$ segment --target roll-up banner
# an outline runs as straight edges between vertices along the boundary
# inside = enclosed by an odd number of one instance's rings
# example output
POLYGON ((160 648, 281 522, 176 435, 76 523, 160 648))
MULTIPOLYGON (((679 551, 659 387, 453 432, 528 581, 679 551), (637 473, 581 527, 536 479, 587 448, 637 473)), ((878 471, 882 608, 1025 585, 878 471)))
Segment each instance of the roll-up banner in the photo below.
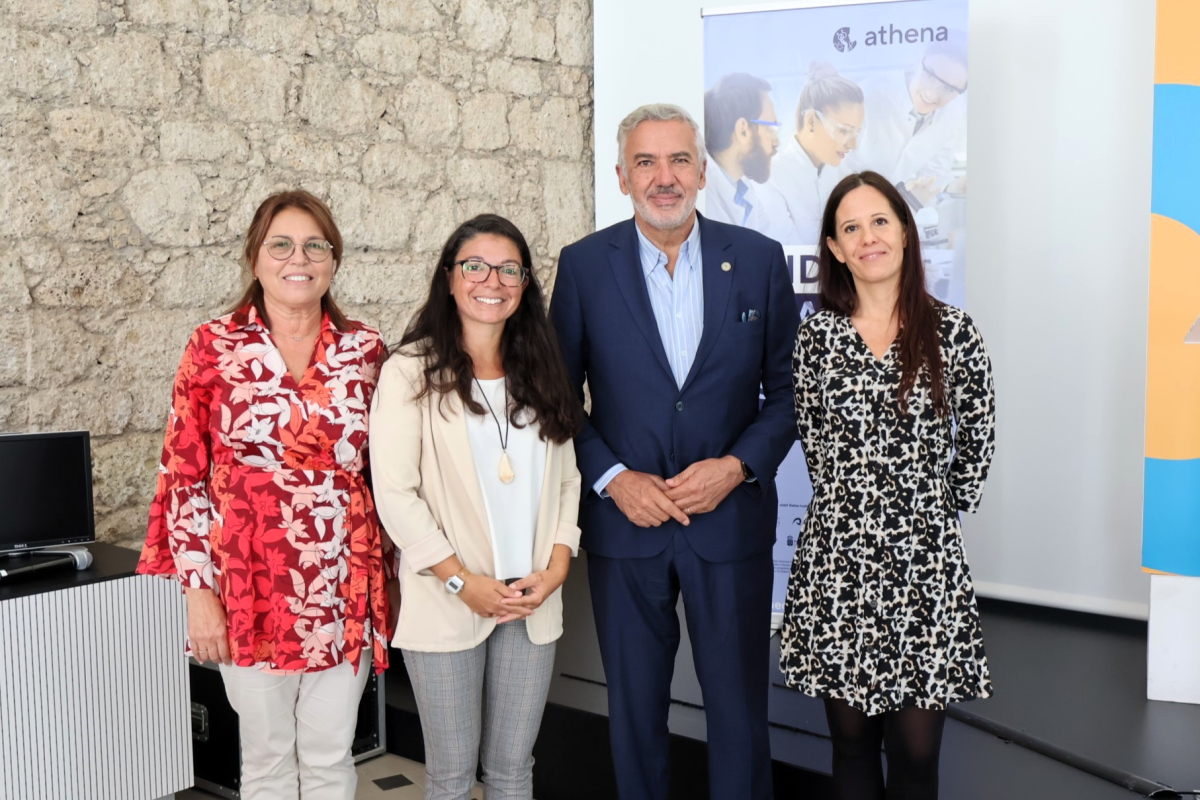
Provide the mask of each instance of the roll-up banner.
POLYGON ((1142 564, 1146 571, 1200 577, 1200 201, 1195 193, 1200 180, 1200 146, 1196 143, 1200 122, 1200 50, 1196 46, 1194 32, 1200 23, 1200 4, 1192 0, 1159 0, 1157 6, 1156 60, 1151 209, 1151 234, 1142 564))
MULTIPOLYGON (((708 160, 705 211, 711 219, 753 228, 782 243, 792 271, 795 295, 803 317, 819 307, 816 253, 825 202, 834 186, 846 175, 865 170, 878 171, 897 186, 915 214, 930 292, 945 302, 962 307, 965 298, 967 97, 968 84, 967 0, 899 0, 855 4, 830 1, 704 9, 704 125, 708 160)), ((797 442, 776 476, 780 501, 774 560, 773 625, 779 625, 794 550, 812 492, 801 448, 797 442)))

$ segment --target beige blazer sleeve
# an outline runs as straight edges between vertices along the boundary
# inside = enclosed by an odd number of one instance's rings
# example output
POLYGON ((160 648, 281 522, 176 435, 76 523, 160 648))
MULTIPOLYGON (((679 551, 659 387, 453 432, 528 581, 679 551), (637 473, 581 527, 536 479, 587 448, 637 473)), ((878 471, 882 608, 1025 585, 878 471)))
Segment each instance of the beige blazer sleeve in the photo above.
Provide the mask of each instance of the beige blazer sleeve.
POLYGON ((571 550, 573 556, 578 556, 578 552, 581 535, 581 530, 577 523, 581 488, 581 474, 577 468, 575 451, 573 442, 568 441, 565 445, 555 445, 562 463, 562 478, 560 488, 560 510, 558 524, 553 543, 567 545, 571 550))
POLYGON ((395 355, 384 364, 372 402, 370 421, 371 446, 370 451, 371 472, 377 509, 385 530, 402 551, 405 565, 414 572, 424 570, 454 555, 455 551, 421 493, 421 459, 423 420, 427 405, 415 400, 419 360, 395 355))

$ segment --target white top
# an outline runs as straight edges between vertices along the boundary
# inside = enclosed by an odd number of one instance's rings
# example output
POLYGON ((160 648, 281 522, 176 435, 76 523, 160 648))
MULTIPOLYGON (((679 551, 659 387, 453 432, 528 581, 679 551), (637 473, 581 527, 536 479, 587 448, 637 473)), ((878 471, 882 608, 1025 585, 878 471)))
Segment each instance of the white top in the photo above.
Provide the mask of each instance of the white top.
POLYGON ((865 129, 857 150, 846 156, 854 171, 869 169, 881 173, 893 183, 934 175, 937 185, 943 186, 951 180, 956 147, 965 130, 967 101, 965 94, 927 116, 914 135, 920 117, 913 109, 906 72, 896 71, 863 83, 866 110, 865 129))
POLYGON ((825 204, 840 175, 828 166, 819 170, 794 137, 789 137, 773 160, 769 182, 760 187, 760 196, 766 198, 768 207, 776 206, 778 216, 786 215, 787 228, 780 240, 785 245, 819 245, 820 228, 825 204))
POLYGON ((505 378, 479 381, 473 389, 473 396, 484 408, 484 416, 466 413, 468 437, 486 509, 494 555, 495 579, 526 578, 532 571, 533 547, 546 460, 547 444, 539 438, 536 422, 519 428, 509 423, 507 455, 516 478, 507 485, 499 479, 499 467, 502 455, 501 435, 505 427, 505 378), (495 419, 487 409, 488 401, 496 415, 495 419), (479 390, 480 384, 486 393, 486 400, 479 390))

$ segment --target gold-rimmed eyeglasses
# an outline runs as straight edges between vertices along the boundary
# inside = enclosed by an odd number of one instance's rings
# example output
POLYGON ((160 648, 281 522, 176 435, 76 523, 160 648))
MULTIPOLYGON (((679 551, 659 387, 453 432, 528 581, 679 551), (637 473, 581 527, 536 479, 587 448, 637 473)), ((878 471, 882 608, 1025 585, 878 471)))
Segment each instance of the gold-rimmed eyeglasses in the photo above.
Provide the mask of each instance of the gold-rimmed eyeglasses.
MULTIPOLYGON (((278 236, 265 241, 263 246, 272 258, 281 261, 291 257, 295 250, 296 243, 289 237, 278 236)), ((322 262, 328 259, 332 252, 332 244, 324 239, 309 239, 302 244, 302 251, 309 260, 315 263, 322 262)))

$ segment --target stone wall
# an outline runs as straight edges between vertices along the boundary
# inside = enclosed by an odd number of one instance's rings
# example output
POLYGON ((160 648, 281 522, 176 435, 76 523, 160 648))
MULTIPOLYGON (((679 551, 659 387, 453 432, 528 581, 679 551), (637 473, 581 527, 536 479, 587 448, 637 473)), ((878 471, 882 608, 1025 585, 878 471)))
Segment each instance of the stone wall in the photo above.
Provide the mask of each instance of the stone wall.
POLYGON ((239 297, 245 278, 237 262, 243 233, 257 204, 273 190, 302 186, 329 201, 346 240, 347 253, 333 290, 349 315, 379 326, 395 341, 424 293, 437 252, 454 225, 476 212, 492 211, 512 217, 532 242, 538 275, 549 285, 558 249, 592 229, 591 0, 0 0, 0 431, 91 430, 98 539, 136 545, 143 535, 174 370, 189 331, 239 297))

